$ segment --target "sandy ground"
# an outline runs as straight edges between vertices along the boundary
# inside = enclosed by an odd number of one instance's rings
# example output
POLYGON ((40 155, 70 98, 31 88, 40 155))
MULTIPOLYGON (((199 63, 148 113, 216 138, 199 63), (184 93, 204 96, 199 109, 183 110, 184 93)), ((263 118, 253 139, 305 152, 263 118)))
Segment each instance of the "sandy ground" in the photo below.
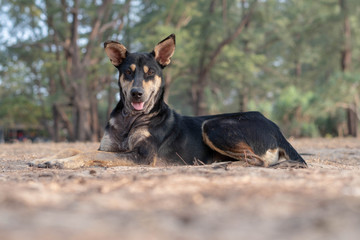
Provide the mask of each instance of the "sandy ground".
POLYGON ((53 154, 64 148, 74 147, 85 150, 97 149, 98 143, 54 144, 26 144, 0 145, 0 240, 17 239, 159 239, 307 239, 360 239, 360 139, 302 139, 290 141, 300 153, 308 153, 304 157, 309 165, 309 169, 269 169, 229 165, 228 168, 207 166, 190 166, 159 168, 145 167, 86 168, 75 170, 43 169, 32 168, 25 165, 28 161, 53 154))

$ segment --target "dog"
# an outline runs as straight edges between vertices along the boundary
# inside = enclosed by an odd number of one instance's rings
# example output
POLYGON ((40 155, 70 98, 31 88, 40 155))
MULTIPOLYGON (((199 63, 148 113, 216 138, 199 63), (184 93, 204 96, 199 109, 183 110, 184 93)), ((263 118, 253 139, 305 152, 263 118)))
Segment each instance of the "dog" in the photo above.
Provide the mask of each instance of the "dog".
POLYGON ((229 161, 242 163, 252 166, 279 168, 306 168, 307 164, 285 138, 277 125, 258 112, 246 112, 194 117, 180 115, 169 107, 163 100, 165 84, 162 74, 163 69, 170 63, 175 50, 175 35, 172 34, 158 43, 150 53, 130 53, 122 43, 114 41, 108 41, 104 43, 104 49, 111 62, 119 71, 118 83, 120 91, 120 99, 113 111, 107 124, 98 151, 90 152, 80 152, 76 150, 67 150, 51 157, 33 161, 28 165, 43 168, 76 168, 92 166, 100 166, 104 167, 142 165, 158 166, 181 165, 192 165, 199 162, 206 164, 229 161))

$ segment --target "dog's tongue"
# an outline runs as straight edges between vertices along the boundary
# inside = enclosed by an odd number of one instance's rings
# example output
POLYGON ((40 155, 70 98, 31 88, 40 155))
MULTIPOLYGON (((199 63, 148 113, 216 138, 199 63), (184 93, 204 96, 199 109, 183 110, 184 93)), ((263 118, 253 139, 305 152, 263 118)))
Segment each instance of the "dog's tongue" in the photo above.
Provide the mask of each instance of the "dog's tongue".
POLYGON ((144 102, 133 102, 131 103, 135 110, 139 111, 143 109, 144 105, 144 102))

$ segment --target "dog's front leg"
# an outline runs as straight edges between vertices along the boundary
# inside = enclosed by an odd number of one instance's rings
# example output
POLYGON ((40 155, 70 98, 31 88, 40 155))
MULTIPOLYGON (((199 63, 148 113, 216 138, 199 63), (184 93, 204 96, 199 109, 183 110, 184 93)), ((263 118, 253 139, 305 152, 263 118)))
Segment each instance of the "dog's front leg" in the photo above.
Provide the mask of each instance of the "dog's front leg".
POLYGON ((105 167, 124 166, 131 166, 136 165, 135 159, 136 159, 135 153, 130 152, 128 153, 104 152, 105 151, 94 151, 92 152, 81 152, 68 157, 62 158, 56 158, 57 154, 52 157, 45 158, 33 161, 27 164, 30 166, 41 168, 51 168, 72 169, 84 167, 97 166, 105 167))

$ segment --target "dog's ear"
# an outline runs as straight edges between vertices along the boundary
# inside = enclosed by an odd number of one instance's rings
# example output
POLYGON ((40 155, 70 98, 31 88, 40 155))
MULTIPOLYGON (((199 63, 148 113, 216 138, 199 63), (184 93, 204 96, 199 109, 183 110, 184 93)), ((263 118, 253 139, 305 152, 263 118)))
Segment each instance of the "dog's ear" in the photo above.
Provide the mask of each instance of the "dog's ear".
POLYGON ((127 49, 121 44, 115 41, 106 41, 104 44, 105 51, 110 60, 115 67, 120 65, 126 57, 127 55, 127 49))
POLYGON ((154 56, 157 62, 163 67, 167 66, 171 61, 171 58, 174 53, 175 49, 175 34, 171 34, 166 38, 158 43, 155 47, 152 53, 154 56))

